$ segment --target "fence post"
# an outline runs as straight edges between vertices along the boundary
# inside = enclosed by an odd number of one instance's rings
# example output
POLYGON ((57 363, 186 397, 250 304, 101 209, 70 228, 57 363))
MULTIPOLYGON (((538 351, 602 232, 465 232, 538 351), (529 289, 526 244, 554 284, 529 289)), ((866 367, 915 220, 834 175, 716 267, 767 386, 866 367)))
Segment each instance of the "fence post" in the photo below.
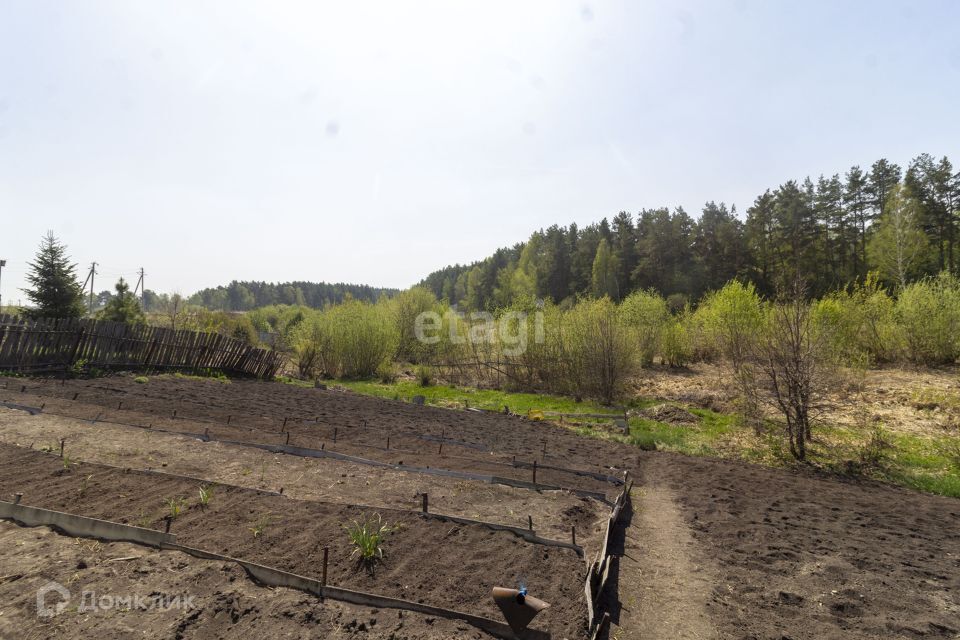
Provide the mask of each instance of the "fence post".
POLYGON ((70 354, 69 359, 65 366, 65 372, 69 371, 75 365, 78 352, 85 334, 86 328, 81 326, 76 339, 76 340, 70 354))

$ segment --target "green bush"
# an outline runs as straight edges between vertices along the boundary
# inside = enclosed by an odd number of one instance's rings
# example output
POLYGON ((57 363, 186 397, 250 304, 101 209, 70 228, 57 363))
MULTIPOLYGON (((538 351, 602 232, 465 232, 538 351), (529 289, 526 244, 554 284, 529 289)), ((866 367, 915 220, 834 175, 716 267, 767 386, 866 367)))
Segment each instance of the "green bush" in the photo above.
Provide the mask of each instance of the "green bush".
POLYGON ((960 352, 960 282, 953 276, 943 272, 939 277, 925 279, 909 285, 902 290, 895 306, 895 315, 902 332, 907 358, 914 363, 932 365, 955 363, 960 352))
POLYGON ((755 349, 758 333, 764 322, 764 304, 752 283, 745 284, 738 281, 731 281, 720 290, 710 294, 702 301, 696 312, 698 323, 702 330, 702 337, 706 345, 710 345, 738 371, 755 349))
POLYGON ((563 342, 569 379, 578 395, 597 398, 607 403, 611 403, 623 394, 629 381, 633 378, 638 368, 637 347, 629 329, 621 322, 616 305, 607 298, 596 300, 583 300, 564 316, 564 338, 563 342))
POLYGON ((376 377, 382 384, 391 384, 396 382, 398 378, 398 373, 396 367, 392 362, 384 361, 377 367, 376 377))
POLYGON ((391 318, 394 324, 394 329, 397 340, 396 353, 392 354, 396 360, 407 362, 419 362, 429 355, 429 346, 418 340, 416 334, 416 326, 417 318, 422 312, 437 311, 438 305, 436 298, 432 292, 422 287, 413 287, 400 293, 388 303, 391 318))
POLYGON ((851 289, 832 293, 812 304, 812 318, 815 328, 821 335, 836 362, 840 364, 858 366, 872 362, 889 362, 898 358, 902 349, 902 333, 894 315, 895 301, 880 285, 875 275, 871 273, 864 284, 855 286, 851 289))
POLYGON ((351 379, 368 379, 374 376, 383 362, 394 353, 396 342, 395 328, 384 305, 376 305, 350 300, 320 312, 310 314, 291 331, 291 344, 301 377, 314 377, 321 375, 351 379))
POLYGON ((683 367, 690 363, 693 358, 693 351, 689 327, 691 314, 687 313, 678 318, 671 320, 662 330, 660 338, 660 352, 664 362, 673 367, 683 367))
POLYGON ((433 372, 432 368, 426 365, 418 365, 415 370, 415 374, 418 382, 421 387, 427 387, 433 385, 433 372))
POLYGON ((661 352, 661 338, 662 334, 672 320, 666 301, 658 294, 652 290, 634 292, 625 299, 620 306, 620 314, 624 323, 633 329, 638 347, 638 355, 642 365, 652 364, 655 355, 661 352))

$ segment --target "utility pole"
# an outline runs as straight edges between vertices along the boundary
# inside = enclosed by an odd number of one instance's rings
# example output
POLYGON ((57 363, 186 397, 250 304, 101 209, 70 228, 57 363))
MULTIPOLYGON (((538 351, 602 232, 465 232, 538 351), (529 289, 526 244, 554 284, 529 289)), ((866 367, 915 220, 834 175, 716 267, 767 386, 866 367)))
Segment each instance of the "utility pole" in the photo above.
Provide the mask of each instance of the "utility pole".
POLYGON ((88 308, 89 315, 92 315, 93 311, 94 282, 94 277, 96 273, 97 262, 93 262, 83 285, 82 290, 85 290, 88 280, 90 284, 90 288, 88 308))
POLYGON ((144 269, 141 267, 139 271, 139 278, 133 292, 135 297, 139 288, 140 291, 141 305, 141 309, 145 311, 144 302, 144 291, 145 287, 144 282, 144 269))
MULTIPOLYGON (((4 259, 0 259, 0 276, 2 276, 2 268, 7 265, 6 264, 6 260, 4 259)), ((2 295, 0 295, 0 312, 2 312, 2 295)), ((2 293, 2 290, 0 290, 0 293, 2 293)))

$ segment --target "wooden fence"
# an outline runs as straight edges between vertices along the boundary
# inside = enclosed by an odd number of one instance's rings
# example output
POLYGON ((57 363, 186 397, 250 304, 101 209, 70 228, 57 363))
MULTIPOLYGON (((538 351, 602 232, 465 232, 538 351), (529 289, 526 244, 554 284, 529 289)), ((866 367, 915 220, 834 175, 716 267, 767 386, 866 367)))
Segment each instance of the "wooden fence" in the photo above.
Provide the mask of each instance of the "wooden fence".
POLYGON ((219 334, 170 329, 87 319, 44 319, 30 320, 8 315, 0 315, 0 370, 33 373, 65 371, 81 362, 89 366, 106 369, 154 369, 197 370, 210 369, 234 375, 272 378, 283 367, 283 358, 278 352, 252 347, 242 342, 219 334))

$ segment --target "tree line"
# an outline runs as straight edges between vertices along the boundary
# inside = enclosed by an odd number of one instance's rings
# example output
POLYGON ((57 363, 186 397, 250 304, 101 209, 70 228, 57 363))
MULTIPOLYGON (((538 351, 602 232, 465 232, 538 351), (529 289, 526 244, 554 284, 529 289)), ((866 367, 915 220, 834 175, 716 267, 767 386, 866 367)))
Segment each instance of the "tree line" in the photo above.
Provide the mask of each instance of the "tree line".
POLYGON ((228 285, 202 289, 188 298, 188 304, 200 306, 210 310, 229 311, 246 311, 257 308, 274 305, 296 305, 319 309, 330 305, 339 304, 349 298, 373 303, 384 296, 390 297, 399 292, 395 289, 374 287, 354 284, 297 281, 281 283, 272 283, 252 281, 234 281, 228 285))
POLYGON ((556 225, 534 232, 527 242, 500 249, 484 260, 466 265, 456 264, 432 273, 421 282, 439 298, 467 309, 492 309, 507 306, 517 297, 532 296, 560 302, 584 295, 622 300, 635 291, 652 289, 667 297, 675 310, 734 279, 752 282, 762 296, 792 284, 799 273, 810 296, 819 296, 864 279, 870 271, 877 271, 885 284, 898 286, 944 271, 957 274, 957 226, 960 215, 960 172, 955 172, 948 158, 922 154, 911 160, 905 169, 883 158, 864 169, 857 165, 843 173, 789 181, 756 197, 742 221, 734 208, 708 201, 696 220, 682 208, 643 209, 635 216, 626 211, 586 227, 556 225))

